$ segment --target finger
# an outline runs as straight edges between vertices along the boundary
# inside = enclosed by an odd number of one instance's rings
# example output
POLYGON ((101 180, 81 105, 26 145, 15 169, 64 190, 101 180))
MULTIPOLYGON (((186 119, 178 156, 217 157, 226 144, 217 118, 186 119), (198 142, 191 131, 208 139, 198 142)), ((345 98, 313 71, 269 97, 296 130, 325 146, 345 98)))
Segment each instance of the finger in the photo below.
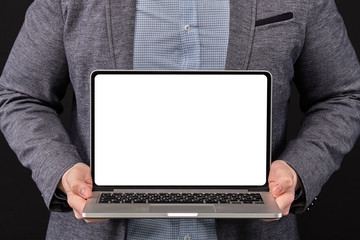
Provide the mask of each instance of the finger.
POLYGON ((83 219, 82 215, 77 211, 78 210, 73 209, 74 214, 76 218, 80 220, 81 219, 83 219))
POLYGON ((268 222, 277 221, 281 218, 278 218, 274 219, 260 219, 263 221, 268 222))
POLYGON ((294 194, 290 193, 285 193, 287 194, 284 194, 275 199, 276 202, 282 212, 283 217, 284 216, 288 215, 288 214, 290 210, 291 205, 294 200, 294 194))
POLYGON ((279 178, 284 176, 295 177, 292 175, 296 175, 296 172, 285 162, 281 160, 276 160, 271 164, 269 178, 269 182, 271 182, 275 181, 279 178))
MULTIPOLYGON (((63 181, 63 184, 65 188, 66 192, 66 193, 70 191, 74 191, 78 194, 81 194, 82 188, 83 187, 85 187, 85 189, 90 188, 90 192, 92 188, 92 182, 91 171, 89 166, 83 163, 77 163, 64 174, 65 181, 63 181), (84 184, 88 186, 86 187, 81 185, 84 184)), ((87 190, 85 190, 85 195, 89 193, 87 190)), ((83 196, 86 197, 90 197, 88 196, 83 196)))
POLYGON ((279 184, 275 183, 273 184, 271 184, 269 185, 270 191, 274 197, 275 198, 276 198, 282 194, 283 192, 283 190, 279 184))
POLYGON ((86 199, 90 197, 91 197, 91 188, 85 181, 85 180, 81 178, 82 177, 75 174, 70 174, 67 180, 70 189, 68 190, 71 191, 73 193, 78 195, 81 196, 86 199))
POLYGON ((81 171, 83 179, 88 185, 92 186, 92 180, 91 171, 89 166, 83 163, 79 163, 77 167, 79 167, 78 169, 81 171))
POLYGON ((274 182, 279 178, 283 176, 285 174, 283 165, 282 163, 278 161, 274 161, 271 165, 268 179, 269 181, 269 183, 274 182))
POLYGON ((74 207, 72 207, 73 209, 74 214, 77 219, 82 219, 86 222, 88 223, 97 222, 101 222, 109 220, 107 219, 85 219, 82 215, 82 211, 83 209, 82 204, 77 203, 76 204, 76 198, 74 197, 69 201, 71 201, 71 205, 69 202, 70 207, 72 204, 74 207), (73 199, 73 198, 75 198, 75 200, 73 199), (80 210, 81 208, 81 212, 80 210))
POLYGON ((295 188, 292 178, 288 176, 284 176, 282 177, 281 177, 275 181, 270 183, 269 184, 270 191, 273 195, 276 198, 283 194, 293 190, 295 188))
POLYGON ((85 199, 80 196, 79 196, 75 194, 69 194, 68 197, 68 202, 69 206, 79 213, 81 215, 85 205, 86 201, 85 199))
MULTIPOLYGON (((290 209, 291 205, 294 200, 294 194, 296 194, 292 191, 291 190, 284 193, 283 193, 282 189, 280 194, 278 194, 280 190, 277 189, 278 186, 274 186, 275 190, 270 188, 270 190, 273 194, 276 202, 280 209, 282 213, 282 216, 285 216, 289 214, 290 209), (273 193, 275 192, 276 194, 273 193)), ((278 219, 262 219, 262 220, 267 222, 280 220, 278 219)))
POLYGON ((283 192, 285 192, 293 187, 293 179, 288 175, 286 176, 284 176, 278 179, 278 182, 277 180, 278 185, 283 192))
POLYGON ((107 221, 110 219, 88 219, 84 218, 84 221, 88 223, 92 223, 101 222, 107 221))

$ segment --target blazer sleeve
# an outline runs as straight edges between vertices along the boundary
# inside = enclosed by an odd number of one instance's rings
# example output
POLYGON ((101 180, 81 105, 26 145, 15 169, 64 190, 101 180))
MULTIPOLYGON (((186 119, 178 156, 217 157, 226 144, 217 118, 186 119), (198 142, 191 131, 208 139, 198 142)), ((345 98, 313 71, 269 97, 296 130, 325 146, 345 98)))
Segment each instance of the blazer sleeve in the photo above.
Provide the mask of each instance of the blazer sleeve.
POLYGON ((63 110, 60 101, 65 93, 69 80, 63 41, 63 29, 64 23, 62 15, 60 0, 35 0, 26 13, 25 21, 10 54, 0 79, 0 127, 11 148, 13 149, 21 163, 32 171, 32 176, 40 191, 48 208, 59 181, 64 172, 76 163, 81 161, 78 153, 61 123, 58 114, 63 110))
POLYGON ((310 0, 306 30, 306 35, 302 53, 295 66, 295 77, 294 81, 300 94, 300 101, 301 107, 305 114, 300 130, 296 138, 289 142, 285 150, 279 158, 288 162, 297 172, 302 182, 305 195, 305 205, 297 209, 298 213, 305 210, 319 192, 332 173, 340 167, 343 156, 351 150, 359 134, 360 128, 360 71, 359 62, 349 39, 342 19, 333 0, 310 0))

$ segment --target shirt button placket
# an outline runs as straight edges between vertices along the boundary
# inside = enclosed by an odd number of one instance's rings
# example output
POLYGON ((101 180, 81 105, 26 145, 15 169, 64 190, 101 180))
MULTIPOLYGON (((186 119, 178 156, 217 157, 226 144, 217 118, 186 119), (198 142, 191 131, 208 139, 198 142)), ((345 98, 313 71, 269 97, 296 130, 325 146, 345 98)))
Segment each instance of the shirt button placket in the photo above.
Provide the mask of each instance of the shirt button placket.
POLYGON ((200 68, 200 46, 199 29, 197 19, 197 4, 196 0, 180 0, 179 9, 179 20, 180 40, 182 51, 182 61, 181 70, 187 70, 191 69, 195 70, 200 68))

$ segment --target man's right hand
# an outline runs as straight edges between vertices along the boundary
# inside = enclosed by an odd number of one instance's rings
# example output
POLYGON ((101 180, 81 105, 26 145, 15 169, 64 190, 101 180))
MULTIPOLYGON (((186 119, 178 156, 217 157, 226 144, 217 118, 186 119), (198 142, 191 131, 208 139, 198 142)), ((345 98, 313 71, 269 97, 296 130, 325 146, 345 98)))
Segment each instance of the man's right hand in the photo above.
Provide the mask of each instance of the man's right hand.
POLYGON ((76 218, 79 219, 83 219, 87 222, 95 222, 106 221, 106 219, 84 219, 82 216, 82 212, 84 208, 87 199, 91 197, 92 193, 92 180, 90 168, 89 166, 83 163, 77 163, 72 167, 65 172, 60 181, 58 185, 58 188, 67 195, 67 199, 68 203, 73 210, 76 218))

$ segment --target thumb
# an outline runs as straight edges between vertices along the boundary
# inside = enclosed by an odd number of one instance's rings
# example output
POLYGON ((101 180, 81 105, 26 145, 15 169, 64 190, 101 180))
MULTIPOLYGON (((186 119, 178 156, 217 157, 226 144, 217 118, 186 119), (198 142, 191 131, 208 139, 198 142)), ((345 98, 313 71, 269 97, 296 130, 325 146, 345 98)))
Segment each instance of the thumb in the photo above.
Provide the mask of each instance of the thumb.
POLYGON ((70 188, 69 190, 74 194, 78 195, 85 199, 91 197, 92 183, 91 175, 89 167, 85 165, 85 168, 84 166, 80 166, 74 167, 71 172, 67 175, 67 181, 68 185, 70 188))
POLYGON ((277 179, 273 182, 270 185, 270 190, 273 194, 275 198, 287 192, 292 189, 293 182, 290 176, 284 176, 277 179))
POLYGON ((290 167, 284 162, 280 160, 277 160, 272 163, 269 175, 269 186, 270 190, 274 196, 276 198, 283 194, 287 192, 292 188, 293 184, 292 174, 290 170, 290 167))
POLYGON ((70 181, 69 186, 70 184, 71 192, 82 197, 83 198, 87 199, 87 198, 91 197, 91 189, 87 183, 82 179, 77 179, 70 181))
POLYGON ((80 192, 80 196, 86 199, 91 197, 91 188, 87 185, 86 184, 82 186, 80 192))
POLYGON ((271 191, 275 198, 279 196, 284 193, 283 187, 279 184, 276 184, 272 187, 270 187, 270 191, 271 191))

